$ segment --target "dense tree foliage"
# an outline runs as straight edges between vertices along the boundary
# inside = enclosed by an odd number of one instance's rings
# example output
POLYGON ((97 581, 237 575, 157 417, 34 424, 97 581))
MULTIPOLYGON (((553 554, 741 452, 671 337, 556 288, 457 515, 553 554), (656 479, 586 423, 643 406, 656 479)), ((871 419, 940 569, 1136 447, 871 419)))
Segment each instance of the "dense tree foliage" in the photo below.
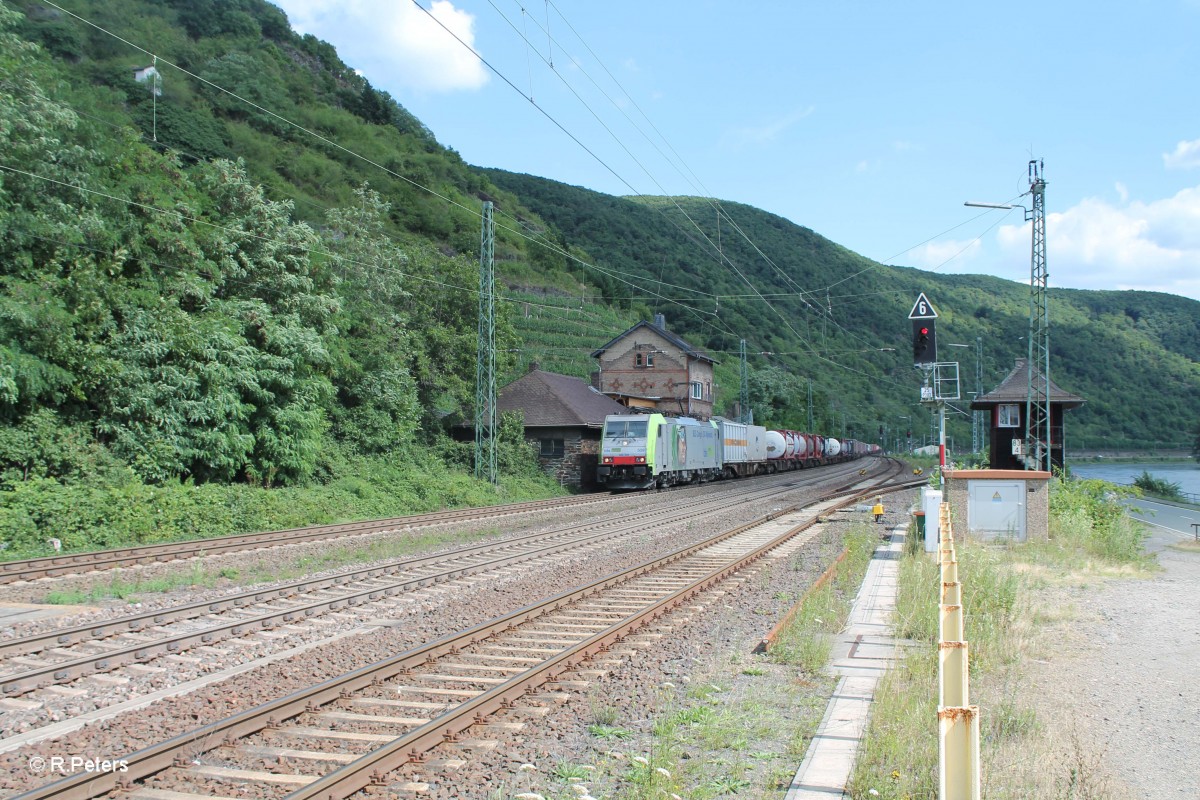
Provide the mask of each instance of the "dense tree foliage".
MULTIPOLYGON (((477 264, 448 247, 397 236, 395 207, 366 185, 347 189, 345 206, 331 206, 313 226, 301 220, 292 201, 271 199, 244 161, 208 160, 231 151, 240 125, 274 137, 287 132, 280 120, 204 83, 193 97, 208 113, 152 96, 122 74, 106 87, 69 87, 42 50, 17 35, 31 24, 0 4, 0 165, 0 450, 4 481, 121 479, 130 469, 144 481, 249 482, 267 486, 308 481, 330 446, 365 455, 393 452, 442 432, 470 399, 474 369, 477 264), (84 105, 145 127, 148 117, 179 150, 157 150, 131 127, 107 126, 74 110, 84 105)), ((288 94, 278 63, 235 49, 200 60, 206 78, 265 108, 288 94)), ((260 36, 259 2, 182 4, 181 20, 191 38, 260 36)), ((352 129, 370 115, 391 127, 390 99, 362 84, 366 104, 337 122, 352 129)), ((500 337, 512 335, 502 320, 500 337)))

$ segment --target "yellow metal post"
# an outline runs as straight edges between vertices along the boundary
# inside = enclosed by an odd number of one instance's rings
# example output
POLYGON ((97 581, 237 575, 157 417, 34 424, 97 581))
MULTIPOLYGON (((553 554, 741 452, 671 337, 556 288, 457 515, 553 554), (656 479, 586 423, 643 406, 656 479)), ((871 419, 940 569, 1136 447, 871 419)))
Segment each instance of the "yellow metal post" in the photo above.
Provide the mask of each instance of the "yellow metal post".
POLYGON ((942 592, 941 605, 961 605, 961 584, 956 581, 943 581, 942 586, 942 592))
POLYGON ((957 640, 939 643, 939 707, 962 707, 969 705, 968 668, 968 644, 957 640))
POLYGON ((961 605, 941 605, 939 619, 939 636, 940 642, 963 642, 963 618, 961 605))
POLYGON ((940 775, 939 800, 980 800, 979 745, 979 711, 977 706, 940 708, 938 713, 939 723, 939 745, 940 775))

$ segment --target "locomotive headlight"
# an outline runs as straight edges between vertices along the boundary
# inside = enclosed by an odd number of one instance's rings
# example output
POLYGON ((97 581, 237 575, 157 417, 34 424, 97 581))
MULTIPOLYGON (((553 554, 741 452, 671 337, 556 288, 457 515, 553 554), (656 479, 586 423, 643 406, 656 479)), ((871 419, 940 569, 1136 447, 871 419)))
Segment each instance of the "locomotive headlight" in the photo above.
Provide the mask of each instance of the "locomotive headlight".
POLYGON ((609 464, 613 463, 613 458, 610 456, 605 456, 603 459, 603 463, 609 464))
POLYGON ((621 440, 620 444, 622 445, 620 446, 629 446, 633 443, 629 440, 621 440))
POLYGON ((636 458, 636 462, 639 463, 645 463, 645 457, 640 456, 636 458))

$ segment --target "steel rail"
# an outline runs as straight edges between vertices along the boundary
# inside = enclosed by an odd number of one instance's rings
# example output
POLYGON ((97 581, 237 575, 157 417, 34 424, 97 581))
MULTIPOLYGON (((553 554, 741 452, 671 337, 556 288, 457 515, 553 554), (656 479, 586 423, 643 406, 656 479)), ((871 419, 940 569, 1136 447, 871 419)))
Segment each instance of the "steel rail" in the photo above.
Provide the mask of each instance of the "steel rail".
MULTIPOLYGON (((126 773, 79 773, 17 795, 13 800, 85 800, 124 788, 179 763, 186 763, 200 753, 246 737, 364 689, 491 638, 567 605, 684 559, 788 512, 771 512, 751 522, 636 567, 610 575, 484 623, 364 667, 135 752, 125 759, 126 773)), ((552 681, 635 630, 641 629, 704 589, 766 554, 821 518, 818 513, 751 552, 710 572, 693 584, 660 599, 634 615, 499 686, 480 695, 378 749, 288 795, 288 800, 311 798, 343 798, 376 781, 379 777, 411 761, 420 761, 425 751, 458 737, 465 730, 484 721, 484 713, 509 707, 518 696, 552 681)), ((870 486, 852 493, 837 506, 844 507, 879 490, 870 486)))
POLYGON ((703 501, 682 511, 672 508, 538 534, 531 534, 497 543, 477 545, 389 565, 355 569, 318 579, 310 579, 267 590, 254 590, 215 600, 201 601, 180 606, 0 643, 0 653, 8 656, 75 644, 103 644, 105 631, 110 637, 143 631, 149 621, 159 624, 247 608, 248 604, 293 599, 296 594, 333 589, 354 580, 364 580, 433 565, 440 570, 355 590, 332 598, 323 598, 247 617, 222 622, 197 630, 187 631, 21 671, 0 675, 0 691, 6 696, 14 696, 51 685, 116 669, 127 664, 146 662, 157 656, 181 653, 192 647, 212 644, 225 638, 256 632, 330 611, 396 596, 464 576, 495 569, 642 530, 649 519, 656 526, 667 525, 763 499, 797 488, 792 486, 762 488, 749 495, 703 501), (495 552, 514 549, 521 544, 532 547, 500 559, 494 558, 495 552), (445 567, 446 562, 475 557, 476 562, 445 567), (572 536, 568 541, 543 546, 545 540, 572 536), (598 528, 605 529, 597 533, 576 534, 598 528))
POLYGON ((558 508, 609 502, 615 499, 612 494, 594 494, 502 505, 424 513, 394 518, 221 536, 145 545, 68 553, 25 559, 0 562, 0 585, 67 574, 167 562, 201 556, 207 556, 336 538, 364 535, 466 521, 491 519, 558 508))
POLYGON ((609 495, 587 495, 467 509, 433 512, 386 519, 231 535, 128 547, 68 553, 28 559, 0 562, 0 584, 45 577, 58 577, 65 573, 77 573, 81 570, 98 570, 165 562, 198 556, 214 555, 336 538, 377 533, 465 521, 490 519, 580 505, 587 505, 612 500, 609 495))

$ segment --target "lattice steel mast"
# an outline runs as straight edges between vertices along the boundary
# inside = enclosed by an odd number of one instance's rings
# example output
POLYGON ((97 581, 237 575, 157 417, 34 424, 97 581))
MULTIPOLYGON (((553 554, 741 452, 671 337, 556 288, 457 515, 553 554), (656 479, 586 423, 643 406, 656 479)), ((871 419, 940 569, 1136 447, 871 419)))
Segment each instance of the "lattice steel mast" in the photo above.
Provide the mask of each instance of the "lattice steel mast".
POLYGON ((1030 160, 1029 165, 1030 192, 1032 199, 1031 283, 1028 346, 1028 385, 1026 411, 1026 458, 1031 461, 1034 468, 1052 472, 1051 445, 1051 434, 1049 342, 1045 218, 1045 181, 1041 175, 1045 165, 1039 160, 1030 160))
POLYGON ((483 204, 481 241, 475 412, 475 476, 495 484, 498 478, 497 453, 495 437, 497 433, 497 410, 495 320, 494 235, 493 203, 486 200, 483 204))

